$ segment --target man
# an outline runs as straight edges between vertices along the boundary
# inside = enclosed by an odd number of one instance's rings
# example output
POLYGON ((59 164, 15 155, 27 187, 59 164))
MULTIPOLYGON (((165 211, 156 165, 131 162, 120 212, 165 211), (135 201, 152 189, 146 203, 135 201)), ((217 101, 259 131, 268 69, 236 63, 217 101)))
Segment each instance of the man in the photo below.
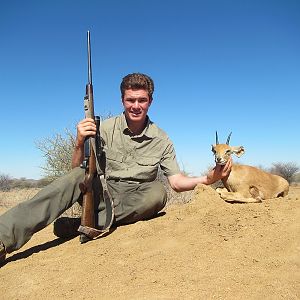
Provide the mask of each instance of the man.
MULTIPOLYGON (((147 114, 153 100, 154 83, 149 76, 138 73, 133 73, 124 77, 121 84, 122 103, 125 111, 120 115, 104 121, 101 126, 101 135, 104 141, 104 149, 106 156, 106 171, 107 185, 114 202, 114 210, 115 214, 114 225, 122 225, 154 217, 166 204, 166 192, 163 186, 156 178, 159 166, 167 178, 171 186, 175 191, 180 192, 194 189, 197 184, 201 183, 209 185, 222 178, 229 175, 231 167, 231 160, 224 167, 216 166, 207 176, 195 177, 186 176, 181 173, 177 163, 174 147, 167 135, 150 120, 147 114)), ((86 137, 96 135, 96 126, 93 119, 87 118, 78 123, 76 145, 73 153, 72 162, 73 170, 68 174, 60 178, 42 190, 33 198, 20 204, 8 211, 0 217, 0 260, 4 261, 5 255, 22 247, 32 236, 36 232, 42 229, 53 221, 62 213, 82 197, 78 184, 83 180, 84 170, 79 167, 84 157, 84 142, 86 137)), ((97 202, 96 211, 98 218, 97 226, 102 227, 105 217, 105 208, 102 200, 97 202)), ((65 229, 71 235, 75 234, 67 228, 67 224, 63 222, 57 222, 54 232, 59 236, 59 232, 65 229)), ((99 181, 95 185, 98 189, 97 195, 100 195, 99 181)), ((80 225, 76 223, 75 229, 80 225)))

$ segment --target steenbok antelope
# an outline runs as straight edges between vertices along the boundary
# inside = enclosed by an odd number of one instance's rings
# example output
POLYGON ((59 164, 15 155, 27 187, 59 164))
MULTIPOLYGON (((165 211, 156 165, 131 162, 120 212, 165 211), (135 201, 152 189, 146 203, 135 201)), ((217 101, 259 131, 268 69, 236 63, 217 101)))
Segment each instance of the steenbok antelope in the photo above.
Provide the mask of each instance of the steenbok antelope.
MULTIPOLYGON (((253 203, 261 202, 265 199, 287 196, 289 189, 289 184, 285 179, 277 175, 271 174, 254 167, 245 165, 232 164, 231 172, 227 178, 221 179, 226 189, 220 187, 216 190, 224 200, 228 202, 249 203, 253 203)), ((234 154, 239 157, 244 154, 245 151, 243 146, 230 146, 229 144, 231 133, 229 135, 225 144, 219 144, 217 131, 216 134, 216 144, 212 146, 212 151, 214 155, 216 164, 223 165, 227 162, 231 155, 234 154)))

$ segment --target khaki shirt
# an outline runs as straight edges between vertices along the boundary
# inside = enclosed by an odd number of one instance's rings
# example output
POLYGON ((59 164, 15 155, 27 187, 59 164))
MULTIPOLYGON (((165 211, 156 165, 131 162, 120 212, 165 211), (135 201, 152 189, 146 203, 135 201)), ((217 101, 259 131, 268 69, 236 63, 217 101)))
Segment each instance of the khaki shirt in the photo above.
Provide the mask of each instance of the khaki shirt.
POLYGON ((180 169, 177 162, 173 144, 165 132, 158 127, 151 121, 147 117, 147 124, 143 132, 135 137, 128 127, 124 114, 104 120, 101 124, 101 136, 104 141, 104 150, 106 154, 106 175, 108 180, 112 179, 119 180, 127 180, 141 182, 146 182, 156 180, 158 169, 160 166, 166 177, 180 173, 180 169))

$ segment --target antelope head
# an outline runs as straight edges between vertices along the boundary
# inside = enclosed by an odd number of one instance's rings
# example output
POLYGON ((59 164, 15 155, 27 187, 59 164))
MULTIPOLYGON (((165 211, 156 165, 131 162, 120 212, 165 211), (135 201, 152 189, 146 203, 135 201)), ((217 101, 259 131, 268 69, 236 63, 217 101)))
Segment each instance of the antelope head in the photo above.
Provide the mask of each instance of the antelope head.
POLYGON ((230 158, 231 154, 234 154, 239 157, 244 154, 245 151, 243 146, 230 146, 229 144, 230 138, 232 133, 230 133, 227 139, 226 144, 219 144, 217 131, 216 134, 216 144, 212 146, 212 151, 214 155, 216 164, 223 165, 225 165, 229 158, 230 158))

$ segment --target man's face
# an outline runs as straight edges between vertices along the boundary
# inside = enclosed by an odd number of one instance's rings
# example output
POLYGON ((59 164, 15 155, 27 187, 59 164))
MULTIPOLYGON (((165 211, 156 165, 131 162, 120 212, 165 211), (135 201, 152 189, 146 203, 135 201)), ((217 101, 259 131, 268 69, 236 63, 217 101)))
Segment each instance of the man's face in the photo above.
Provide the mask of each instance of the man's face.
POLYGON ((131 122, 144 123, 147 115, 148 110, 151 104, 152 100, 149 99, 149 96, 147 91, 142 89, 136 90, 129 89, 125 91, 124 97, 122 101, 125 110, 125 114, 127 121, 131 122))

